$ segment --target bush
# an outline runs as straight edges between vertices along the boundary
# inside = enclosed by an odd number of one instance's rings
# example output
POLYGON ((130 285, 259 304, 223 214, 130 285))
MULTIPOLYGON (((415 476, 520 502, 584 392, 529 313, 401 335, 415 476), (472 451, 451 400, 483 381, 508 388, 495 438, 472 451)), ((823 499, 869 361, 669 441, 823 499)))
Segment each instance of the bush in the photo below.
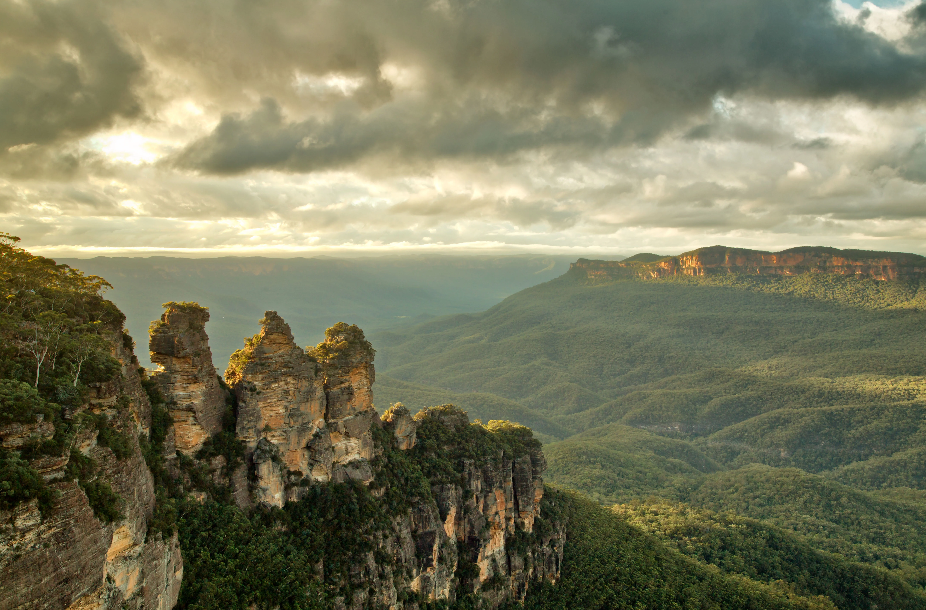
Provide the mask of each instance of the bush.
POLYGON ((85 493, 95 516, 103 523, 110 523, 121 518, 121 499, 119 495, 114 492, 107 481, 101 479, 97 479, 86 483, 81 486, 85 493))
POLYGON ((47 486, 41 475, 25 461, 12 454, 0 449, 0 508, 7 510, 14 508, 21 502, 38 499, 39 508, 43 515, 49 511, 57 494, 47 486))
POLYGON ((52 416, 52 410, 42 398, 36 389, 27 383, 8 379, 0 379, 0 425, 12 423, 32 423, 37 421, 37 416, 48 417, 52 416))

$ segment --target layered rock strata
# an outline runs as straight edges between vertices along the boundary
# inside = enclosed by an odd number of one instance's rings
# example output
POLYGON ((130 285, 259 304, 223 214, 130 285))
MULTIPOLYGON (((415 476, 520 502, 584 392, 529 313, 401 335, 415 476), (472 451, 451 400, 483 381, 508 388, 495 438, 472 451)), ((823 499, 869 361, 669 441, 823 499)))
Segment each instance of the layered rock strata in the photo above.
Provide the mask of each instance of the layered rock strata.
POLYGON ((220 430, 225 403, 224 393, 218 381, 204 325, 209 319, 208 310, 193 303, 166 303, 165 311, 160 320, 152 324, 149 343, 150 359, 160 368, 153 375, 168 403, 173 423, 173 440, 175 449, 186 455, 192 455, 201 448, 206 439, 220 430))
MULTIPOLYGON (((485 608, 495 608, 505 603, 523 601, 530 586, 541 581, 555 582, 559 577, 565 538, 562 523, 546 521, 539 527, 543 494, 542 472, 545 468, 545 461, 538 445, 518 450, 498 448, 496 454, 479 456, 464 447, 449 445, 443 448, 447 455, 471 454, 477 457, 455 459, 453 481, 437 479, 431 481, 430 499, 414 498, 407 513, 395 519, 390 532, 380 537, 377 549, 369 553, 360 570, 350 575, 354 593, 352 598, 342 600, 342 607, 358 610, 365 607, 416 608, 417 604, 401 601, 414 592, 413 598, 453 601, 467 594, 476 594, 485 608), (376 556, 393 557, 392 563, 376 563, 376 556)), ((451 406, 427 409, 415 417, 412 426, 424 426, 426 438, 433 434, 436 425, 445 429, 438 438, 466 438, 465 431, 472 427, 465 413, 451 406)), ((386 429, 394 433, 405 414, 403 406, 386 413, 386 429)), ((421 465, 431 458, 427 451, 410 451, 410 458, 421 465)), ((396 447, 400 446, 403 436, 396 435, 396 447)))
POLYGON ((367 482, 373 477, 369 462, 374 455, 370 426, 379 421, 372 404, 373 354, 357 326, 339 325, 322 344, 308 353, 296 345, 289 327, 275 311, 268 311, 261 321, 262 331, 246 342, 245 348, 235 353, 225 374, 226 381, 235 391, 238 402, 237 435, 246 445, 247 457, 254 467, 253 500, 266 505, 282 506, 285 501, 298 499, 306 484, 353 479, 367 482))
MULTIPOLYGON (((149 434, 151 408, 136 371, 140 367, 129 342, 123 340, 121 329, 110 329, 112 355, 119 360, 123 371, 109 382, 91 385, 88 401, 64 415, 75 422, 86 413, 108 416, 112 425, 129 439, 129 455, 120 458, 97 442, 97 430, 78 429, 72 448, 98 464, 97 480, 106 482, 120 496, 120 517, 111 523, 103 523, 96 517, 81 486, 65 476, 72 454, 38 458, 31 463, 58 495, 49 512, 43 516, 35 500, 21 504, 11 511, 0 511, 0 571, 3 575, 0 591, 0 610, 22 609, 171 610, 178 598, 183 569, 177 536, 165 540, 159 535, 146 535, 154 509, 155 499, 152 475, 146 465, 138 443, 138 434, 149 434)), ((49 436, 51 432, 40 425, 28 433, 49 436)), ((3 445, 15 445, 15 441, 3 435, 3 445)))
POLYGON ((774 253, 770 252, 714 246, 650 262, 632 261, 597 261, 582 259, 571 265, 570 272, 598 281, 629 278, 649 279, 676 276, 704 276, 734 273, 765 276, 791 276, 809 273, 825 273, 878 280, 914 279, 926 276, 926 258, 912 254, 850 250, 816 247, 800 247, 774 253))

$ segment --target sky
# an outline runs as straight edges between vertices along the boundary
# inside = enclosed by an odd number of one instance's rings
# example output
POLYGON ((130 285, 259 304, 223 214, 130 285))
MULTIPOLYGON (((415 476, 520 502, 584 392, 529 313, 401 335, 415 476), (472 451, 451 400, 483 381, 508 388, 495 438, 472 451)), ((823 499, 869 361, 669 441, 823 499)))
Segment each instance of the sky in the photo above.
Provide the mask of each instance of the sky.
POLYGON ((880 3, 815 0, 216 0, 0 0, 0 229, 21 237, 26 248, 50 256, 379 254, 393 252, 675 253, 714 244, 774 250, 805 244, 926 253, 926 0, 880 3))

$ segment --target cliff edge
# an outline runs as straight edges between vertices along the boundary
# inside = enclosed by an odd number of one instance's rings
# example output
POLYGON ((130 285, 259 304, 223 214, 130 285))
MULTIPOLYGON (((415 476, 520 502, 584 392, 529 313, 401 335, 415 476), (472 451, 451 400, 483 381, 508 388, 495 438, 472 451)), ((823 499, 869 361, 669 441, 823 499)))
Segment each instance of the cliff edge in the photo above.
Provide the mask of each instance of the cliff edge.
POLYGON ((621 279, 652 279, 679 276, 706 276, 732 274, 760 276, 793 276, 811 273, 824 273, 883 281, 921 278, 926 276, 926 257, 913 254, 840 249, 821 247, 799 247, 777 252, 769 252, 720 246, 713 246, 695 250, 676 256, 660 257, 653 255, 639 255, 623 261, 601 261, 580 259, 569 268, 571 274, 594 281, 607 281, 621 279))

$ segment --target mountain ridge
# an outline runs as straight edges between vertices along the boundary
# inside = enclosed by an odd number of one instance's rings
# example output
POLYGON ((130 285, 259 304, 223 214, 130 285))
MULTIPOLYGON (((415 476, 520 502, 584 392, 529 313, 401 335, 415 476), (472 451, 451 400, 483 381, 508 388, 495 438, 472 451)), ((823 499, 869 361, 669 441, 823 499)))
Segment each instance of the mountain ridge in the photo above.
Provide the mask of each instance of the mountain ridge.
POLYGON ((593 281, 603 281, 633 277, 644 279, 662 278, 681 275, 704 276, 732 273, 751 275, 774 275, 793 276, 808 273, 826 273, 879 280, 917 279, 926 276, 926 257, 908 253, 836 249, 828 247, 810 246, 797 247, 775 252, 730 247, 718 245, 700 248, 674 256, 661 257, 647 253, 636 255, 620 261, 603 261, 580 259, 569 267, 571 273, 582 275, 593 281))

